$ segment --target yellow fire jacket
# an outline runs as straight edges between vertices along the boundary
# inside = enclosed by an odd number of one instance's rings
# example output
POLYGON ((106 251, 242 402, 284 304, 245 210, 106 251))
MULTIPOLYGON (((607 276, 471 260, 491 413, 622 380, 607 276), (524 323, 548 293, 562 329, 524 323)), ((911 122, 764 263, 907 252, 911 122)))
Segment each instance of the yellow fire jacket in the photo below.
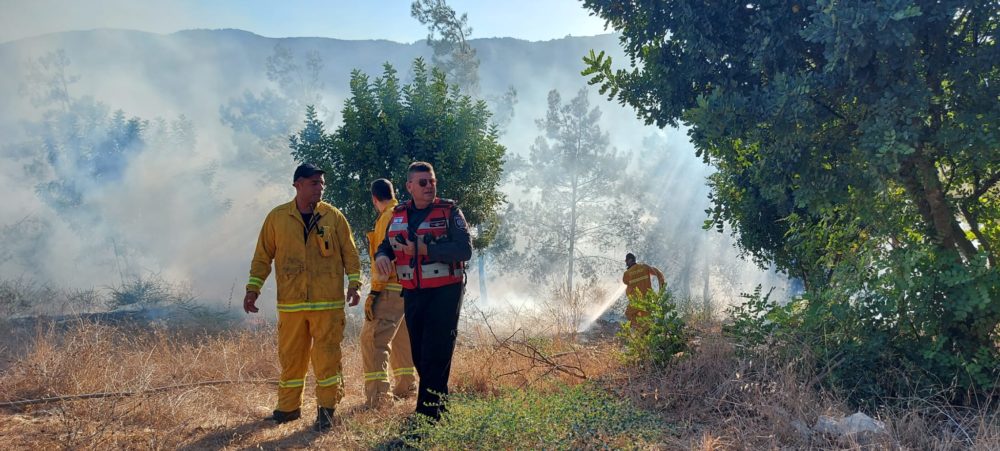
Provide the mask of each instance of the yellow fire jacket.
POLYGON ((277 281, 277 308, 279 312, 313 311, 343 308, 345 297, 344 277, 348 278, 350 288, 360 288, 360 267, 359 254, 346 219, 340 211, 328 203, 320 202, 313 212, 315 225, 306 234, 306 225, 293 200, 274 209, 268 214, 262 226, 250 270, 250 275, 246 290, 258 292, 271 271, 271 264, 273 260, 277 281))
POLYGON ((378 269, 375 265, 375 255, 379 246, 384 240, 390 222, 393 216, 393 209, 398 205, 398 201, 392 200, 388 206, 381 212, 374 226, 374 230, 367 232, 368 245, 368 249, 371 265, 371 290, 379 292, 383 291, 387 289, 394 291, 402 291, 395 271, 392 271, 385 280, 380 280, 378 269))
POLYGON ((661 271, 654 267, 641 263, 636 263, 624 272, 622 281, 627 285, 626 290, 627 296, 631 297, 644 294, 648 291, 652 289, 651 276, 657 277, 659 284, 661 290, 665 288, 664 276, 661 271))

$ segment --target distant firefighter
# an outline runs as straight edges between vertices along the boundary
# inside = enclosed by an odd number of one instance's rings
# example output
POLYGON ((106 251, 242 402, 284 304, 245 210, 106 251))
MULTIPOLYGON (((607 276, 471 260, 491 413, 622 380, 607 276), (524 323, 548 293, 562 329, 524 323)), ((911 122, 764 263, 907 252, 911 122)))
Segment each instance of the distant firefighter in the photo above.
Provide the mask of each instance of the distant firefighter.
POLYGON ((625 314, 627 320, 634 324, 636 318, 648 315, 648 312, 636 308, 633 304, 634 298, 643 296, 652 289, 651 276, 655 276, 658 279, 660 291, 664 290, 666 286, 663 274, 659 269, 643 263, 636 263, 636 258, 634 254, 628 253, 625 259, 627 268, 623 275, 622 281, 627 285, 626 291, 629 301, 625 314))
POLYGON ((251 265, 243 309, 248 313, 258 313, 255 303, 273 262, 277 281, 278 350, 281 367, 277 406, 270 419, 280 423, 299 419, 304 380, 311 359, 315 378, 318 409, 315 429, 322 431, 332 427, 334 409, 343 396, 343 378, 341 368, 341 349, 345 320, 345 274, 349 282, 346 297, 352 307, 359 302, 360 274, 359 256, 347 220, 340 211, 328 203, 321 201, 325 183, 324 172, 311 164, 303 164, 296 169, 293 178, 296 195, 294 200, 273 209, 264 221, 251 265))

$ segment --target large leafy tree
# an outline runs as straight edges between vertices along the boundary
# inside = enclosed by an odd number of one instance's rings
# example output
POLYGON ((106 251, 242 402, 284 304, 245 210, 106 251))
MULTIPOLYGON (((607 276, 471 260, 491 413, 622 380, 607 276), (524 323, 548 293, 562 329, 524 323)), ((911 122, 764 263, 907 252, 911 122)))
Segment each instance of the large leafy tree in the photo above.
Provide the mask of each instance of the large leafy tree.
POLYGON ((632 61, 631 69, 615 69, 604 54, 588 55, 585 73, 609 96, 635 108, 639 116, 660 126, 685 124, 700 155, 719 170, 712 177, 711 224, 738 232, 741 249, 761 262, 772 262, 806 282, 809 313, 830 355, 874 356, 864 365, 840 365, 864 377, 896 353, 942 380, 981 386, 993 385, 997 372, 996 336, 1000 313, 1000 276, 997 269, 997 241, 1000 237, 1000 81, 1000 2, 892 0, 888 1, 728 2, 585 0, 585 5, 622 33, 621 42, 632 61), (821 324, 836 324, 836 330, 820 328, 821 324))
MULTIPOLYGON (((440 181, 439 196, 457 200, 471 225, 493 223, 504 198, 499 189, 505 150, 497 141, 497 132, 490 122, 490 114, 485 104, 460 93, 457 87, 448 84, 443 71, 429 69, 420 58, 412 65, 413 81, 401 86, 396 70, 387 63, 381 76, 373 79, 359 71, 352 72, 351 93, 342 110, 343 124, 328 134, 312 108, 308 109, 304 128, 291 138, 291 149, 296 160, 313 162, 328 171, 328 188, 325 193, 326 199, 342 210, 359 238, 371 227, 374 217, 368 187, 372 180, 383 177, 393 181, 401 196, 406 196, 404 185, 408 163, 419 160, 431 162, 440 181)), ((486 247, 496 233, 494 229, 486 229, 473 240, 477 250, 486 247)))

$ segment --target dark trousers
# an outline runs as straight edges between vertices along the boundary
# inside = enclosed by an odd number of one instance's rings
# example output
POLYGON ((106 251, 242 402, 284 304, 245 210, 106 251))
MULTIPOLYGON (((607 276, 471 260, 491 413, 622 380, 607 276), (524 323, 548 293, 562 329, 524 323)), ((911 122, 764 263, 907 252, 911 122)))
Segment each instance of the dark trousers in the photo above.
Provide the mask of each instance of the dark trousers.
POLYGON ((416 412, 438 419, 444 409, 439 395, 448 395, 448 382, 457 335, 457 329, 465 284, 458 283, 441 287, 411 290, 404 290, 405 318, 409 333, 413 361, 419 377, 419 385, 416 412))

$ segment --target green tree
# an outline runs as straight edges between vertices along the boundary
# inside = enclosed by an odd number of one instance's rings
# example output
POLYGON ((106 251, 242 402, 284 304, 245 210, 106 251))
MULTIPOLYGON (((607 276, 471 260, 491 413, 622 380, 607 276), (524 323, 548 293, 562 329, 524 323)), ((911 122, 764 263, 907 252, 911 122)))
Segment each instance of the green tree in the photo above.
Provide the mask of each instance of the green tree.
POLYGON ((324 86, 320 76, 324 63, 317 49, 305 53, 301 65, 296 62, 293 52, 279 42, 275 45, 272 55, 265 60, 265 67, 268 80, 278 84, 281 93, 291 100, 297 109, 309 105, 316 105, 321 104, 322 100, 321 92, 324 86))
POLYGON ((882 2, 710 3, 681 0, 622 4, 611 0, 585 0, 585 5, 622 33, 621 41, 633 67, 613 71, 609 57, 591 52, 584 73, 610 97, 635 108, 646 121, 660 126, 685 124, 699 155, 718 170, 711 178, 713 208, 708 226, 733 228, 744 251, 760 262, 771 262, 807 284, 807 329, 812 325, 821 354, 849 356, 832 377, 849 386, 877 369, 914 363, 940 382, 961 387, 988 387, 995 384, 1000 357, 995 341, 1000 315, 1000 282, 995 245, 1000 237, 1000 100, 1000 2, 895 0, 882 2))
POLYGON ((432 63, 434 67, 442 69, 449 80, 471 96, 479 93, 479 60, 475 50, 467 41, 473 30, 468 24, 467 14, 458 15, 444 0, 414 0, 411 5, 411 15, 428 28, 427 43, 433 48, 432 63))
MULTIPOLYGON (((420 58, 412 65, 413 79, 410 84, 401 85, 395 69, 387 63, 381 76, 373 80, 359 71, 353 71, 350 86, 351 94, 342 109, 343 123, 332 133, 326 134, 313 109, 308 109, 304 128, 289 141, 296 161, 311 161, 328 171, 329 186, 325 198, 342 210, 362 243, 363 232, 370 229, 374 215, 367 186, 374 179, 383 177, 393 181, 401 196, 406 196, 404 185, 407 165, 416 160, 432 162, 441 183, 438 196, 457 200, 471 225, 497 223, 496 216, 505 196, 499 191, 505 148, 497 142, 497 132, 490 122, 490 112, 483 101, 475 101, 448 83, 443 72, 429 68, 420 58)), ((488 245, 497 231, 487 229, 474 238, 474 246, 480 250, 488 245)))

